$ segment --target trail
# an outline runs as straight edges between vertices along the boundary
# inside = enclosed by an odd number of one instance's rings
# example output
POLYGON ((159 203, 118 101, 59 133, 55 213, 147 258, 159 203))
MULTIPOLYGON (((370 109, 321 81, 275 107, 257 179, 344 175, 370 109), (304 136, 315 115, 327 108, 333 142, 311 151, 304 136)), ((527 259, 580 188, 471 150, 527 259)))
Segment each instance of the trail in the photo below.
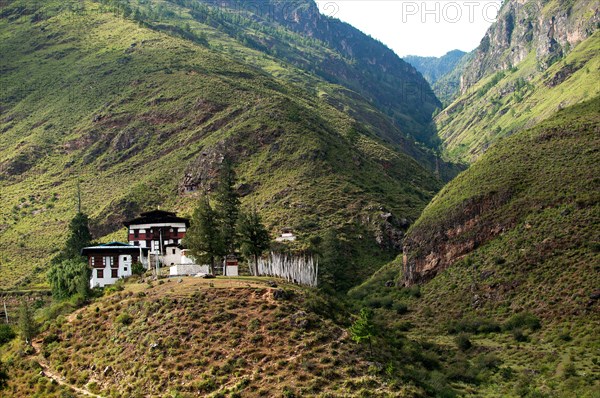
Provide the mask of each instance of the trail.
MULTIPOLYGON (((54 372, 50 367, 47 361, 42 355, 38 355, 37 359, 39 363, 43 370, 40 374, 45 377, 53 380, 60 385, 67 387, 76 392, 83 395, 98 398, 105 398, 101 396, 93 393, 83 388, 78 387, 69 383, 60 375, 54 372)), ((41 348, 40 344, 37 340, 36 342, 31 343, 37 354, 41 353, 41 348)))

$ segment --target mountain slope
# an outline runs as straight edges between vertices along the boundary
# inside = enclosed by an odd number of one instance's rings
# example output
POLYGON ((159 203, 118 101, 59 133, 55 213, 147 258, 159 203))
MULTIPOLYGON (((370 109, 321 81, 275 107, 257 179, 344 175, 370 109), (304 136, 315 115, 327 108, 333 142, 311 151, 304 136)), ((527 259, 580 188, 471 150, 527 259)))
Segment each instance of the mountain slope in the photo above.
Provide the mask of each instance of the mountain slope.
MULTIPOLYGON (((338 84, 355 92, 392 119, 403 132, 430 146, 438 145, 431 118, 433 111, 440 105, 428 84, 414 68, 400 59, 393 51, 346 23, 321 15, 313 0, 294 0, 290 1, 262 0, 250 2, 205 0, 201 1, 180 0, 163 3, 136 0, 128 3, 132 17, 155 29, 179 33, 209 42, 212 48, 236 52, 240 45, 254 50, 254 56, 246 52, 241 57, 244 62, 263 68, 265 55, 296 66, 303 70, 308 71, 331 83, 338 84), (218 43, 213 42, 215 29, 219 34, 218 43)), ((283 73, 280 66, 267 65, 266 72, 283 73)), ((107 4, 120 4, 109 0, 102 0, 107 4)))
POLYGON ((466 162, 472 162, 500 137, 510 135, 524 128, 532 127, 538 122, 550 116, 559 109, 595 97, 600 91, 597 81, 599 77, 599 34, 595 33, 600 16, 599 1, 578 1, 565 3, 553 1, 543 5, 536 0, 524 2, 510 1, 504 3, 497 21, 488 31, 461 77, 461 95, 435 118, 445 153, 449 158, 466 162))
POLYGON ((460 50, 453 50, 440 57, 407 56, 402 59, 414 66, 423 76, 428 82, 432 85, 445 75, 451 72, 467 53, 460 50))
POLYGON ((447 104, 457 96, 460 86, 460 77, 468 61, 472 59, 473 53, 468 53, 458 50, 453 50, 441 57, 407 56, 403 59, 415 67, 431 85, 434 92, 442 104, 447 104))
POLYGON ((218 48, 220 38, 226 43, 228 36, 210 28, 212 46, 124 19, 110 7, 89 2, 70 4, 62 2, 31 3, 18 1, 4 4, 0 12, 0 52, 11 56, 3 58, 2 77, 0 163, 3 206, 0 215, 0 284, 4 289, 41 283, 48 260, 61 247, 68 220, 74 215, 76 181, 80 178, 84 208, 92 217, 94 235, 108 239, 125 239, 121 222, 141 211, 159 206, 190 214, 198 195, 184 193, 184 183, 195 184, 199 191, 212 188, 223 155, 231 158, 237 168, 245 204, 256 203, 273 233, 283 226, 292 226, 306 242, 326 228, 334 228, 357 240, 357 262, 365 255, 367 264, 356 271, 355 278, 365 277, 373 266, 398 248, 398 242, 389 244, 385 234, 395 235, 414 219, 442 183, 411 156, 435 165, 435 158, 403 138, 388 144, 380 137, 402 135, 387 118, 351 92, 269 58, 260 59, 265 67, 279 67, 287 71, 279 78, 236 59, 254 53, 241 46, 234 58, 218 48), (313 82, 304 89, 304 77, 313 82), (394 217, 379 217, 390 211, 394 217), (318 96, 310 87, 319 88, 318 96))
POLYGON ((600 283, 600 178, 600 96, 593 100, 564 109, 535 127, 499 141, 466 171, 448 184, 433 200, 407 234, 403 255, 381 269, 362 285, 351 290, 348 294, 362 304, 377 308, 379 315, 392 329, 405 331, 407 337, 435 346, 443 353, 440 364, 429 374, 432 379, 447 380, 460 396, 496 397, 596 397, 600 384, 600 367, 597 359, 600 307, 598 287, 600 283), (405 310, 399 313, 387 303, 395 305, 399 297, 405 310))
POLYGON ((428 281, 438 275, 443 279, 463 278, 459 288, 452 295, 464 295, 459 301, 465 305, 477 296, 478 305, 487 308, 507 307, 514 311, 524 307, 549 319, 558 320, 597 308, 597 304, 590 308, 587 298, 600 284, 597 266, 600 262, 600 233, 597 226, 600 221, 600 164, 597 159, 600 148, 600 97, 560 111, 553 117, 534 128, 500 141, 477 162, 445 187, 433 200, 410 230, 404 244, 404 262, 403 283, 409 285, 428 281), (465 290, 470 280, 472 284, 469 295, 465 290))
MULTIPOLYGON (((412 352, 401 358, 394 358, 385 350, 378 349, 372 354, 354 342, 344 325, 335 320, 351 316, 313 291, 287 285, 274 289, 251 279, 218 279, 211 282, 198 278, 184 278, 180 282, 128 283, 123 290, 101 298, 74 314, 50 321, 44 334, 37 343, 47 367, 73 385, 103 396, 160 397, 231 396, 236 397, 329 395, 350 397, 367 395, 406 397, 425 396, 424 388, 403 370, 410 363, 410 368, 422 370, 422 366, 412 352), (386 361, 388 371, 374 364, 373 360, 386 361)), ((53 391, 38 377, 26 378, 13 376, 8 387, 26 396, 36 391, 49 395, 53 391)), ((8 369, 10 376, 24 371, 12 366, 8 369)))

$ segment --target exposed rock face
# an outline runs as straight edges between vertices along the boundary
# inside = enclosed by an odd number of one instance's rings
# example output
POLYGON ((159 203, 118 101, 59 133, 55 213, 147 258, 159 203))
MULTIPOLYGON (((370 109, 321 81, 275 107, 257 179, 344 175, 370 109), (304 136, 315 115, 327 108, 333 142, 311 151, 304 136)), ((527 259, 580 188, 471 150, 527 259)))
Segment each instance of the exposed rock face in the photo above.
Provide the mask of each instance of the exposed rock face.
POLYGON ((512 220, 508 220, 503 224, 487 221, 486 213, 491 213, 509 200, 512 195, 509 191, 486 196, 468 199, 458 208, 454 209, 451 216, 446 219, 443 223, 422 227, 408 235, 403 245, 403 275, 400 284, 407 286, 425 282, 431 279, 470 252, 512 226, 512 220))
POLYGON ((496 23, 490 27, 476 51, 475 57, 467 67, 461 78, 461 92, 465 93, 469 88, 482 78, 496 71, 507 70, 524 60, 531 50, 535 50, 539 69, 544 70, 567 53, 579 43, 593 34, 600 22, 600 2, 596 0, 578 0, 570 2, 539 0, 508 0, 502 6, 496 23))

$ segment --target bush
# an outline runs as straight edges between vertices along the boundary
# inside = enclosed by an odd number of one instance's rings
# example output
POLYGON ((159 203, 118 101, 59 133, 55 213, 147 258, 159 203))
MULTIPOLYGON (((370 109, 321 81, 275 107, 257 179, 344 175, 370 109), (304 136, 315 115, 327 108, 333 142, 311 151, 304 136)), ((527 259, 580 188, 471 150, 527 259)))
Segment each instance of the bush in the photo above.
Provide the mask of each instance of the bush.
POLYGON ((502 331, 501 330, 500 324, 493 320, 482 318, 462 318, 464 319, 449 322, 446 328, 449 334, 456 334, 461 332, 476 333, 476 334, 483 333, 489 333, 502 331))
POLYGON ((455 342, 457 346, 461 351, 465 351, 471 348, 472 347, 472 343, 469 338, 469 335, 466 333, 461 333, 455 337, 455 342))
POLYGON ((393 304, 393 308, 395 312, 399 315, 406 314, 408 311, 408 307, 405 303, 399 302, 397 302, 393 304))
POLYGON ((525 342, 528 340, 528 336, 524 334, 521 328, 517 328, 512 330, 512 334, 514 338, 517 342, 525 342))
POLYGON ((146 270, 141 262, 140 263, 139 261, 132 264, 132 274, 134 275, 138 275, 140 276, 144 274, 146 270))
POLYGON ((504 330, 508 331, 517 329, 528 328, 532 331, 540 330, 541 324, 540 319, 536 316, 532 314, 527 312, 523 312, 514 315, 505 322, 503 326, 504 330))
POLYGON ((133 322, 133 318, 130 314, 126 313, 122 313, 117 317, 116 321, 124 325, 129 325, 133 322))
POLYGON ((8 342, 13 339, 16 335, 15 333, 9 325, 3 324, 1 325, 0 326, 0 346, 8 342))

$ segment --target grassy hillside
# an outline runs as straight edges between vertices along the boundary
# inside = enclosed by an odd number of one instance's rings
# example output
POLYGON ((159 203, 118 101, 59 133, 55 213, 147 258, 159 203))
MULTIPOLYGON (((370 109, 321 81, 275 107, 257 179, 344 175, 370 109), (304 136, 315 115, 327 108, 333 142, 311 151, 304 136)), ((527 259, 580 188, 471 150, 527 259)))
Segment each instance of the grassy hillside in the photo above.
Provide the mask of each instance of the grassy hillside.
MULTIPOLYGON (((348 24, 320 14, 317 6, 313 0, 291 0, 283 2, 271 0, 260 0, 251 2, 203 0, 129 1, 102 0, 101 3, 128 10, 129 17, 137 20, 154 29, 189 37, 270 73, 289 74, 286 66, 293 65, 328 82, 340 85, 355 92, 389 117, 404 133, 391 138, 393 143, 407 134, 429 146, 436 146, 438 142, 432 124, 432 113, 440 105, 428 84, 411 66, 403 61, 387 47, 348 24), (272 59, 279 61, 273 65, 272 59)), ((306 86, 311 81, 305 75, 294 77, 306 86)))
POLYGON ((467 332, 475 349, 466 349, 460 363, 466 376, 455 380, 466 392, 472 391, 478 396, 596 396, 600 385, 600 367, 597 361, 599 342, 596 330, 600 319, 597 291, 600 281, 599 265, 600 261, 600 189, 598 153, 600 146, 600 97, 584 103, 564 109, 534 128, 501 140, 467 170, 450 183, 438 194, 409 231, 404 246, 404 266, 401 258, 375 275, 369 283, 351 292, 354 297, 369 298, 390 294, 381 286, 388 280, 399 280, 399 284, 421 283, 421 298, 406 302, 412 312, 405 320, 413 323, 415 335, 426 335, 436 344, 452 344, 458 333, 467 332), (482 379, 468 373, 469 369, 477 367, 483 353, 495 354, 497 362, 482 379))
POLYGON ((67 221, 74 215, 76 180, 80 178, 84 208, 92 217, 94 234, 100 239, 125 239, 121 221, 158 205, 190 215, 197 196, 183 194, 183 181, 190 178, 202 189, 211 186, 221 156, 229 156, 237 168, 245 204, 255 203, 274 234, 283 226, 292 226, 305 240, 327 228, 342 230, 357 241, 357 262, 367 259, 356 276, 363 277, 393 252, 378 246, 374 236, 382 227, 379 214, 389 211, 398 219, 414 220, 440 186, 442 182, 415 160, 435 166, 435 158, 405 139, 385 139, 402 135, 387 118, 355 94, 284 63, 263 56, 261 69, 241 61, 254 51, 242 46, 222 50, 229 36, 205 25, 209 44, 137 24, 101 4, 53 2, 37 3, 17 1, 3 4, 0 14, 0 52, 11 56, 3 57, 0 84, 3 88, 1 101, 0 182, 3 205, 0 211, 0 284, 4 289, 42 284, 46 264, 63 242, 67 221), (287 71, 267 73, 268 67, 287 71))
POLYGON ((554 63, 548 68, 540 72, 535 50, 530 51, 523 61, 509 69, 489 75, 470 88, 436 117, 436 122, 446 155, 452 159, 468 162, 474 161, 501 137, 508 136, 522 129, 531 127, 554 114, 557 110, 596 97, 600 92, 600 86, 597 82, 600 75, 600 31, 596 33, 569 52, 567 56, 554 63))
POLYGON ((61 390, 48 381, 48 376, 58 377, 70 386, 102 396, 156 397, 173 396, 180 397, 205 396, 213 397, 306 396, 357 397, 367 396, 424 397, 445 386, 444 382, 432 385, 424 375, 435 354, 425 352, 421 346, 396 333, 379 329, 371 351, 368 345, 355 343, 347 330, 351 316, 345 309, 310 290, 287 285, 274 288, 257 279, 215 279, 185 278, 179 282, 171 280, 148 283, 129 283, 72 314, 56 316, 59 306, 41 311, 48 321, 34 345, 38 352, 22 351, 22 344, 15 339, 0 351, 3 362, 8 363, 9 383, 4 393, 15 396, 60 396, 61 390), (42 366, 45 374, 36 375, 42 366))

